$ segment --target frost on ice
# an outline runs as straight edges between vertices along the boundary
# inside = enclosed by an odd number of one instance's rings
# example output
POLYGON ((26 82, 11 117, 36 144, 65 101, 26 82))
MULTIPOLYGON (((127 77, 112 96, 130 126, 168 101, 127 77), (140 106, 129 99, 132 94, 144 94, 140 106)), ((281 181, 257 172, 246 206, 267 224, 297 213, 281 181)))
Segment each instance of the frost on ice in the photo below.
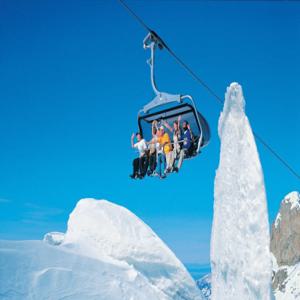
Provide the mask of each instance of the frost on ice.
POLYGON ((0 241, 0 296, 1 300, 47 299, 100 300, 202 300, 202 296, 194 281, 181 263, 173 253, 145 223, 125 208, 104 200, 84 199, 79 202, 70 216, 66 234, 55 232, 46 234, 43 241, 0 241))
POLYGON ((247 117, 244 112, 245 104, 241 86, 233 82, 227 89, 223 111, 220 116, 218 130, 221 143, 221 149, 219 166, 215 177, 214 198, 214 214, 211 244, 212 286, 212 300, 265 300, 270 299, 271 277, 272 268, 269 247, 270 239, 265 190, 262 170, 253 134, 247 117))

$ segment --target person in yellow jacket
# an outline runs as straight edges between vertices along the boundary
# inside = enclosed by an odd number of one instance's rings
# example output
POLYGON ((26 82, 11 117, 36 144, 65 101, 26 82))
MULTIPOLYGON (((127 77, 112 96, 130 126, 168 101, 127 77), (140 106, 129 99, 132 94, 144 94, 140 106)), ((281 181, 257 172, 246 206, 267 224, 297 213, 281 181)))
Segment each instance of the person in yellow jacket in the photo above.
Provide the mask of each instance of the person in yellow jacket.
POLYGON ((173 151, 171 141, 168 133, 165 132, 164 127, 164 126, 159 127, 159 132, 157 141, 159 144, 159 149, 157 152, 158 155, 157 160, 157 172, 160 177, 161 178, 165 178, 168 171, 169 173, 171 169, 173 164, 173 151))

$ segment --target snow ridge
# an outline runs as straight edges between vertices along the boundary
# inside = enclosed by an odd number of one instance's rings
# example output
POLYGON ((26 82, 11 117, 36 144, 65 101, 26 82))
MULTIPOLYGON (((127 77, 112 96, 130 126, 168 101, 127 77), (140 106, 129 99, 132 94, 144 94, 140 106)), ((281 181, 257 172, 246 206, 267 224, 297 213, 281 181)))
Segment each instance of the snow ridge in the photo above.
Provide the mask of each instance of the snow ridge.
POLYGON ((221 143, 221 149, 219 166, 215 177, 214 200, 214 214, 211 243, 212 285, 212 300, 245 300, 270 299, 271 275, 272 269, 269 248, 270 236, 263 174, 253 134, 247 117, 244 112, 245 104, 241 86, 237 83, 232 83, 227 89, 223 111, 220 116, 218 130, 221 143))
POLYGON ((174 254, 149 227, 142 220, 125 208, 105 200, 97 201, 93 199, 82 199, 77 204, 68 221, 68 229, 62 245, 69 248, 76 248, 76 253, 81 253, 92 258, 100 259, 104 257, 108 260, 115 261, 120 261, 133 267, 135 271, 144 276, 155 286, 161 290, 172 299, 193 299, 197 300, 202 298, 193 279, 188 273, 183 265, 174 254))
POLYGON ((173 253, 151 229, 141 220, 127 209, 105 200, 85 199, 79 201, 70 216, 66 233, 53 232, 46 234, 43 241, 0 241, 0 296, 1 300, 45 299, 102 300, 203 300, 202 295, 195 282, 182 264, 173 253))

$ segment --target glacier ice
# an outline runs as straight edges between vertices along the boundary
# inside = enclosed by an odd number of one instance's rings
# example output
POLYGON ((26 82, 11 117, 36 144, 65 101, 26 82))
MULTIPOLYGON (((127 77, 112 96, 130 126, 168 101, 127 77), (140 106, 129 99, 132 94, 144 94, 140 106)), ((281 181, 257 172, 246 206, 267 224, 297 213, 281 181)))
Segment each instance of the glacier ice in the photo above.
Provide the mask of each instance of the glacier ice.
POLYGON ((211 241, 212 293, 212 300, 266 300, 271 298, 271 260, 269 248, 270 238, 266 199, 263 174, 253 134, 247 117, 245 113, 245 103, 241 86, 237 83, 232 83, 226 93, 224 107, 219 119, 218 130, 221 143, 221 148, 219 165, 216 173, 214 191, 214 214, 211 241))
POLYGON ((5 300, 43 299, 106 300, 203 300, 202 295, 195 282, 182 264, 173 253, 151 229, 135 215, 125 208, 104 200, 84 199, 79 201, 70 216, 66 233, 53 232, 45 235, 44 241, 0 241, 0 299, 5 300))

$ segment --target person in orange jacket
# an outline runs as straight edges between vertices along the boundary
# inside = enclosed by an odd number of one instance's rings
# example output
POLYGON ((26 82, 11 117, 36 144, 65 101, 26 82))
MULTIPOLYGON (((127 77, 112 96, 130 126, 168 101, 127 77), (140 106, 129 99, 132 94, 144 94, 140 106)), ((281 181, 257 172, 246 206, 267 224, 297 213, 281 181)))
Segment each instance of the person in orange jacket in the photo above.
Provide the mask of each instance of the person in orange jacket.
POLYGON ((171 141, 168 133, 165 132, 164 127, 165 126, 160 126, 159 131, 158 138, 157 140, 160 146, 158 153, 157 162, 157 172, 161 179, 166 177, 166 173, 170 171, 172 167, 173 160, 172 159, 173 154, 172 149, 171 141))

